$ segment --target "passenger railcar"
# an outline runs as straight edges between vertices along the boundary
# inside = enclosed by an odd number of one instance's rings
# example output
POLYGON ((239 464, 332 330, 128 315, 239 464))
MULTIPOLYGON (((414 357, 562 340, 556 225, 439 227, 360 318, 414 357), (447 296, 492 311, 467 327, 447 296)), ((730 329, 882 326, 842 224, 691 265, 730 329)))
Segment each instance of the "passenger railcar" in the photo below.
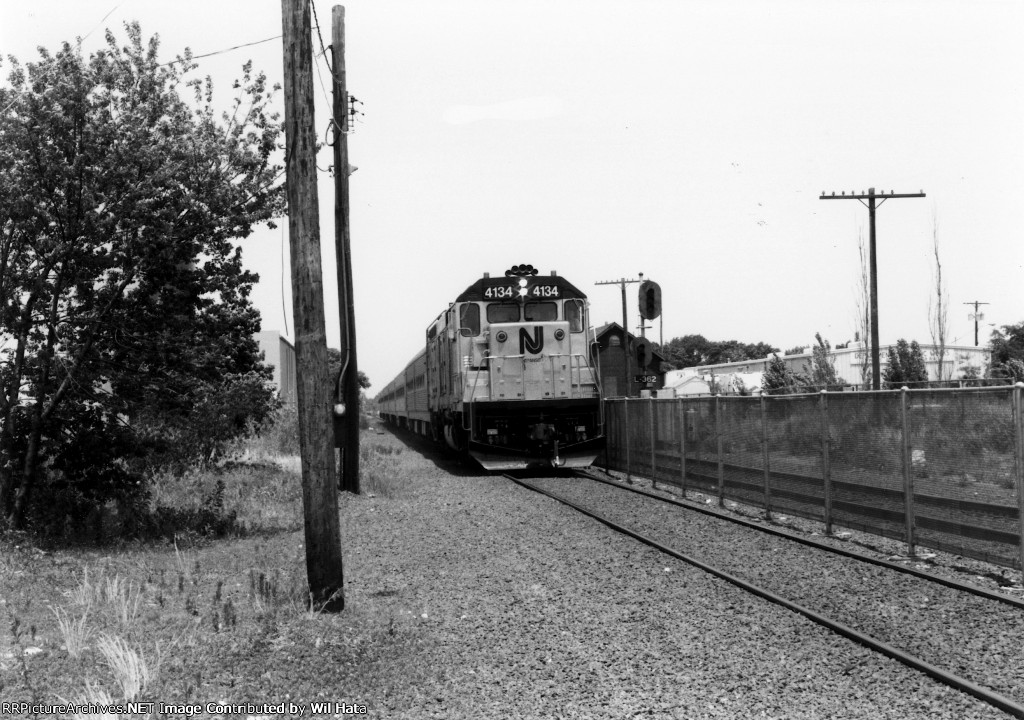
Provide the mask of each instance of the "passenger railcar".
POLYGON ((532 266, 520 265, 493 279, 488 273, 468 287, 426 328, 425 347, 377 397, 381 416, 389 422, 416 431, 461 452, 466 451, 488 470, 519 469, 536 466, 576 467, 590 465, 604 446, 603 424, 593 332, 590 328, 586 295, 556 273, 540 277, 532 266))

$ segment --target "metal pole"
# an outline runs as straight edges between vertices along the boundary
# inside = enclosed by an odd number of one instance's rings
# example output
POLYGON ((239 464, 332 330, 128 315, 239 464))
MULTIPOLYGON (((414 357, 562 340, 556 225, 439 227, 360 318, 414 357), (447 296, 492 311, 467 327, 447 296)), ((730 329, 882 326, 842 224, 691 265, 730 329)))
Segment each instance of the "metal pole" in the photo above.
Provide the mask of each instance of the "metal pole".
POLYGON ((909 430, 908 403, 908 389, 905 385, 901 390, 900 397, 902 436, 902 447, 904 482, 904 490, 906 529, 906 536, 909 557, 915 557, 914 514, 914 493, 909 430))
POLYGON ((650 459, 652 486, 656 488, 656 464, 655 454, 656 438, 654 398, 649 398, 648 427, 648 435, 650 446, 650 459))
POLYGON ((820 400, 822 431, 821 435, 822 449, 822 470, 824 502, 825 535, 832 535, 833 530, 832 523, 832 490, 830 458, 827 390, 823 389, 820 394, 820 400))
POLYGON ((765 518, 770 520, 772 512, 772 500, 770 482, 770 458, 768 438, 767 401, 766 397, 763 393, 760 397, 760 409, 762 429, 762 436, 761 440, 762 448, 764 479, 764 493, 765 518))
POLYGON ((683 499, 686 495, 686 444, 687 422, 685 404, 681 399, 676 402, 678 407, 677 417, 681 418, 681 426, 679 430, 680 475, 680 485, 683 499))
POLYGON ((1014 385, 1012 399, 1014 412, 1015 434, 1015 482, 1017 494, 1018 514, 1018 526, 1020 550, 1020 563, 1022 575, 1022 583, 1024 583, 1024 382, 1019 382, 1014 385))
POLYGON ((626 482, 631 484, 631 438, 628 405, 628 397, 623 397, 624 432, 625 440, 624 444, 625 450, 626 482))
POLYGON ((724 505, 724 460, 723 437, 721 429, 721 410, 720 403, 721 395, 716 395, 714 399, 715 425, 717 445, 716 449, 718 462, 718 470, 717 474, 718 486, 718 503, 720 507, 724 505))

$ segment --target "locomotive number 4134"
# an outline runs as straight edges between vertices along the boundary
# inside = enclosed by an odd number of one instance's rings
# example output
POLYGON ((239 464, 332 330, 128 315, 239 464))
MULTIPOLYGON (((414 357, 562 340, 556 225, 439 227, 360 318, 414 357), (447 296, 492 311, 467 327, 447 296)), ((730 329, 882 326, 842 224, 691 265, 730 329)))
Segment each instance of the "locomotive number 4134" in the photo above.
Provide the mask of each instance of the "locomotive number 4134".
MULTIPOLYGON (((520 289, 510 285, 508 286, 500 286, 488 287, 484 292, 484 297, 488 299, 511 299, 517 297, 520 293, 520 289)), ((536 285, 525 290, 524 295, 535 297, 554 298, 559 297, 559 289, 557 285, 536 285)))

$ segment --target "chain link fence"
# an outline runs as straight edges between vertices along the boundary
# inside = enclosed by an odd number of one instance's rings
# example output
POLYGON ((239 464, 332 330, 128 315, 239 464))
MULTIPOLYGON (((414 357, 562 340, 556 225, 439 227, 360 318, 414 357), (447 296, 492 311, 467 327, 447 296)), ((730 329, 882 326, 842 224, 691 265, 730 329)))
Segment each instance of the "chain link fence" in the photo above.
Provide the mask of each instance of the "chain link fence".
POLYGON ((1024 565, 1024 383, 1017 386, 865 392, 823 392, 818 394, 750 397, 729 396, 667 399, 615 399, 606 401, 607 468, 704 493, 763 508, 767 514, 785 513, 821 521, 830 534, 836 525, 904 541, 913 556, 918 545, 1019 569, 1024 565))

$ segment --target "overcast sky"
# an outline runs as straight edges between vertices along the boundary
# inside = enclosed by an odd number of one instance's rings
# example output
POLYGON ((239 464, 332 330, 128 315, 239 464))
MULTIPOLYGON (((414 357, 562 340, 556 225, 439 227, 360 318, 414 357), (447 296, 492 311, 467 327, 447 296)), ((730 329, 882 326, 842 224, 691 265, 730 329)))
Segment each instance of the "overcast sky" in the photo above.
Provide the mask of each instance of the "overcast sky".
MULTIPOLYGON (((927 306, 934 287, 933 234, 937 232, 953 340, 973 345, 972 301, 984 301, 983 342, 994 325, 1024 322, 1024 252, 1020 238, 1024 189, 1024 4, 1017 2, 754 2, 551 0, 532 2, 349 0, 346 5, 348 85, 364 113, 349 140, 350 162, 359 169, 351 178, 351 229, 360 367, 379 391, 422 346, 425 326, 484 271, 495 275, 520 262, 559 272, 591 297, 593 324, 622 320, 620 289, 594 283, 644 275, 662 284, 665 339, 697 332, 715 340, 763 341, 784 349, 811 342, 817 331, 835 345, 854 336, 859 236, 868 237, 868 210, 858 201, 820 201, 821 191, 926 192, 925 199, 893 199, 881 205, 877 218, 881 341, 929 340, 927 306)), ((188 45, 197 55, 278 38, 200 60, 200 73, 213 75, 225 106, 241 65, 250 59, 274 81, 282 81, 280 1, 0 0, 0 53, 29 61, 39 45, 53 49, 80 36, 86 55, 102 46, 104 30, 137 18, 146 36, 159 33, 168 60, 188 45)), ((266 329, 294 332, 284 231, 263 229, 242 243, 247 264, 262 276, 254 296, 266 329)), ((329 342, 338 338, 331 179, 324 172, 320 188, 329 342)), ((328 127, 330 89, 323 60, 319 59, 317 128, 328 127)), ((330 44, 331 4, 316 2, 325 44, 330 44)), ((636 327, 636 284, 628 288, 630 326, 636 327)), ((318 165, 332 164, 328 147, 318 165)))

